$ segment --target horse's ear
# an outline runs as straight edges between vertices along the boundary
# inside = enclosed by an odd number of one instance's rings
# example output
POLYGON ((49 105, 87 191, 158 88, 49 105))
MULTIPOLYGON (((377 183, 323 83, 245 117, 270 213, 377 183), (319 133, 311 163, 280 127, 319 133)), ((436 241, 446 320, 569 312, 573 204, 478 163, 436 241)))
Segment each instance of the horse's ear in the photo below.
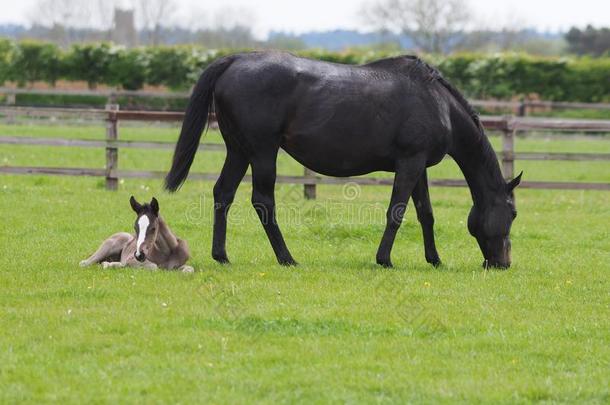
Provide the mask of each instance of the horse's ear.
POLYGON ((156 198, 154 196, 151 201, 150 205, 155 215, 158 215, 159 213, 159 204, 156 198))
POLYGON ((135 200, 134 196, 131 196, 130 199, 130 204, 134 212, 138 213, 139 214, 142 209, 142 205, 135 200))
POLYGON ((520 184, 523 173, 523 171, 521 171, 521 173, 516 177, 514 179, 507 183, 506 188, 506 189, 508 193, 512 193, 515 188, 520 184))

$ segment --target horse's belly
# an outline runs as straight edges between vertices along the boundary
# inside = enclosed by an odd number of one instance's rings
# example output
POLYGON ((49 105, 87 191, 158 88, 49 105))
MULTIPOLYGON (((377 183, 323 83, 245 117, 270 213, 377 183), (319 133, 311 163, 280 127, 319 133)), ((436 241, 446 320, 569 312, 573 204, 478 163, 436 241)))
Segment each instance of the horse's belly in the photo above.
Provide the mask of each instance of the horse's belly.
POLYGON ((332 142, 333 145, 343 145, 343 147, 331 147, 329 142, 324 142, 317 139, 302 137, 297 140, 285 138, 282 147, 287 153, 304 166, 320 174, 337 177, 343 177, 363 175, 376 171, 394 171, 394 160, 382 153, 377 153, 368 145, 347 144, 332 142))

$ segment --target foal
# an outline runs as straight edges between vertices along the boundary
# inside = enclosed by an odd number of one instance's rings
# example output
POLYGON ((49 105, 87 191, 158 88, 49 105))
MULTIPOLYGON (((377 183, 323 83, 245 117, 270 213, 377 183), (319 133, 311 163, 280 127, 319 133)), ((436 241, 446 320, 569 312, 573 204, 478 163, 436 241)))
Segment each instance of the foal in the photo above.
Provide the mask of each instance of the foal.
POLYGON ((185 264, 190 256, 187 242, 176 237, 165 222, 159 215, 159 204, 154 196, 149 204, 139 204, 132 195, 130 199, 131 208, 138 214, 135 224, 135 235, 124 232, 117 233, 105 240, 95 253, 87 259, 80 262, 81 267, 86 267, 96 263, 101 263, 104 269, 119 267, 143 267, 149 269, 163 268, 171 270, 176 269, 186 273, 194 273, 194 268, 185 264))

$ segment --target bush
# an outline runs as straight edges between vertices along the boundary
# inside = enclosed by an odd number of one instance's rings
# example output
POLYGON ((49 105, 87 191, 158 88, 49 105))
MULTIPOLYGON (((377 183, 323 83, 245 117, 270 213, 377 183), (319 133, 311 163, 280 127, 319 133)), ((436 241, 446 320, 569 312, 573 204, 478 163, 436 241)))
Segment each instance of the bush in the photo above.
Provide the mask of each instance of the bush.
POLYGON ((117 51, 110 59, 110 65, 108 69, 109 76, 105 83, 108 84, 121 87, 127 90, 138 90, 142 88, 146 82, 147 78, 147 71, 149 64, 149 55, 144 49, 137 48, 128 50, 122 49, 117 51))
POLYGON ((114 59, 117 59, 117 54, 121 48, 113 46, 107 43, 102 43, 98 44, 81 44, 73 45, 66 55, 67 79, 76 81, 81 80, 87 82, 90 89, 95 89, 98 83, 111 84, 113 83, 110 67, 114 59))
POLYGON ((28 82, 42 81, 54 85, 63 74, 62 56, 58 47, 54 44, 29 41, 22 41, 18 45, 11 53, 11 60, 9 69, 9 77, 23 87, 28 82))
POLYGON ((6 39, 0 38, 0 85, 2 85, 8 80, 10 80, 10 76, 11 66, 13 56, 12 54, 14 51, 15 47, 12 41, 6 39))
MULTIPOLYGON (((14 43, 6 40, 0 40, 0 82, 14 80, 22 84, 33 81, 45 81, 52 84, 59 78, 70 80, 85 80, 92 89, 99 83, 136 91, 146 85, 162 85, 174 90, 186 90, 194 84, 203 70, 217 58, 238 51, 234 50, 209 50, 189 46, 155 47, 127 49, 106 43, 96 44, 76 45, 66 51, 59 50, 55 45, 31 42, 14 43)), ((610 102, 610 57, 552 58, 533 57, 521 54, 488 55, 472 54, 458 54, 450 56, 427 55, 423 58, 434 65, 466 95, 472 98, 486 98, 511 99, 536 94, 540 99, 560 101, 610 102)), ((385 57, 400 55, 398 51, 381 51, 357 49, 343 52, 333 52, 318 50, 304 50, 297 53, 302 56, 336 63, 361 64, 385 57)))
POLYGON ((164 85, 174 90, 185 89, 189 88, 193 83, 190 79, 191 73, 194 68, 191 49, 186 47, 160 47, 148 49, 149 61, 147 78, 147 82, 152 85, 164 85))

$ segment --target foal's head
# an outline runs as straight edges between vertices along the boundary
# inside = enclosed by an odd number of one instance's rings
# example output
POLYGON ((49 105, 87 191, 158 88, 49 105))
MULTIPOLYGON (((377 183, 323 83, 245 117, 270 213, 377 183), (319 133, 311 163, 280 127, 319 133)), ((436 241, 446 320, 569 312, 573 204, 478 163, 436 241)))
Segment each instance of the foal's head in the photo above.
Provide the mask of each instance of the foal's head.
POLYGON ((137 239, 135 256, 136 260, 143 262, 154 244, 157 237, 158 231, 159 205, 157 200, 153 197, 150 203, 141 204, 137 202, 133 196, 130 199, 131 208, 138 214, 134 225, 137 239))
POLYGON ((514 203, 513 191, 519 184, 521 180, 522 172, 520 175, 508 183, 502 191, 498 194, 494 200, 484 206, 473 205, 468 218, 468 227, 470 234, 476 238, 485 259, 483 267, 491 267, 508 268, 511 264, 511 250, 510 231, 512 223, 517 215, 514 203))

